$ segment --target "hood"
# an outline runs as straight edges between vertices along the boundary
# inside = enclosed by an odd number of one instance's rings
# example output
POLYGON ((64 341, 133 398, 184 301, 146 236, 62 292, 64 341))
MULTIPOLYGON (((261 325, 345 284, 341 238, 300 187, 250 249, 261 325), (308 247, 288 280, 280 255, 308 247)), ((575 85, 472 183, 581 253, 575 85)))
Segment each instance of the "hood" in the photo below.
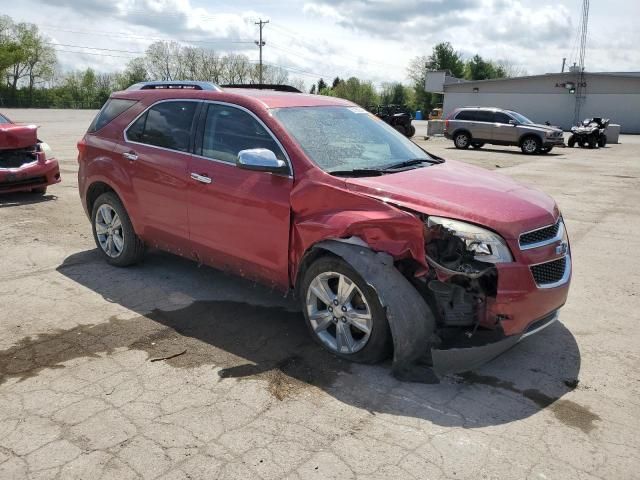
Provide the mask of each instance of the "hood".
POLYGON ((443 163, 397 173, 373 177, 346 179, 347 187, 355 192, 374 197, 393 204, 425 214, 442 216, 467 221, 484 226, 496 231, 506 238, 517 239, 521 233, 554 223, 559 214, 555 201, 548 195, 536 189, 525 186, 503 175, 456 161, 447 161, 443 163))
POLYGON ((556 126, 552 126, 541 124, 523 124, 522 126, 527 128, 528 129, 533 129, 545 132, 563 132, 561 131, 563 130, 556 126))
POLYGON ((27 148, 37 144, 37 126, 32 125, 11 124, 0 124, 0 150, 14 149, 27 148))

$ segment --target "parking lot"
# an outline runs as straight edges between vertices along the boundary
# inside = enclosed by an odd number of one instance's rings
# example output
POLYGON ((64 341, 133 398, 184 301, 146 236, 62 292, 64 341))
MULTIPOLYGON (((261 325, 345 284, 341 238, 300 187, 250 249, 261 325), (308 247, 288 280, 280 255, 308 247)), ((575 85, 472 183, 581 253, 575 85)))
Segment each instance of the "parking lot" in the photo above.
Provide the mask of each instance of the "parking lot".
POLYGON ((142 265, 127 269, 110 268, 98 255, 78 197, 76 145, 96 112, 65 110, 5 110, 13 120, 39 123, 39 136, 51 145, 61 164, 62 181, 42 197, 15 193, 0 199, 0 479, 254 478, 275 479, 349 478, 550 479, 633 479, 640 469, 640 209, 640 137, 621 135, 621 143, 601 149, 554 149, 549 155, 525 156, 517 148, 488 146, 480 150, 457 150, 443 138, 422 139, 425 129, 420 123, 415 141, 434 154, 483 166, 545 190, 558 201, 570 234, 574 265, 572 290, 558 322, 475 372, 445 377, 439 385, 402 383, 391 377, 388 365, 366 366, 339 362, 312 342, 295 301, 254 284, 161 252, 150 251, 142 265))

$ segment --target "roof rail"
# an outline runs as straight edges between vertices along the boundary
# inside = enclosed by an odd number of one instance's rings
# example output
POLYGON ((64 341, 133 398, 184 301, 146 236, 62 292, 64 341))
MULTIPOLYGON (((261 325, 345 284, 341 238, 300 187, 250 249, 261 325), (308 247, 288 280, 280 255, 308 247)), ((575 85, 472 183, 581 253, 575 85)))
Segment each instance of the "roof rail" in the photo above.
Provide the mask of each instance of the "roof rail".
POLYGON ((150 81, 148 82, 142 82, 134 84, 127 88, 126 91, 137 90, 173 89, 209 90, 210 91, 221 91, 220 87, 213 83, 202 81, 150 81))
POLYGON ((265 90, 271 90, 284 92, 297 93, 303 93, 298 89, 294 87, 289 85, 273 84, 225 84, 220 87, 227 88, 254 89, 265 90))

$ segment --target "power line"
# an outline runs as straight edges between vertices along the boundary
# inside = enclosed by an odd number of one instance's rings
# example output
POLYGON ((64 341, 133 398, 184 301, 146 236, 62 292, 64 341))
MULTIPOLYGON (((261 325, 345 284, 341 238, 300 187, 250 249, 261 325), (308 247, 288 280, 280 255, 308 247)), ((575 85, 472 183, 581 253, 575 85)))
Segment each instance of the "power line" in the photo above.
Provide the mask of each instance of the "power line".
POLYGON ((104 48, 85 46, 79 45, 65 44, 49 42, 44 42, 47 44, 55 47, 57 46, 77 48, 106 51, 115 52, 127 53, 136 54, 140 54, 144 55, 146 53, 143 51, 136 51, 124 50, 104 48))
POLYGON ((115 36, 119 36, 127 38, 147 40, 166 41, 176 41, 182 43, 192 43, 215 44, 250 44, 255 43, 251 40, 239 40, 235 39, 225 40, 214 40, 179 39, 163 37, 159 37, 139 35, 134 35, 126 33, 107 31, 88 31, 72 30, 60 27, 43 24, 40 24, 40 26, 48 29, 83 35, 90 35, 105 36, 110 37, 115 36))

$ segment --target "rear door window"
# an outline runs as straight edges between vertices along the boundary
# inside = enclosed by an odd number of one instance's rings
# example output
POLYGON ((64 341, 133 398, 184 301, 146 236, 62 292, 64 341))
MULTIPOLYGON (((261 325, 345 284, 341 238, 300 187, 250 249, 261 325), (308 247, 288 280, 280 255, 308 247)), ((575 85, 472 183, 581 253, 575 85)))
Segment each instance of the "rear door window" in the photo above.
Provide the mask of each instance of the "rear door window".
POLYGON ((136 100, 120 99, 114 98, 108 100, 94 119, 89 127, 88 132, 91 133, 98 131, 128 109, 138 101, 136 100))
POLYGON ((277 158, 286 162, 286 158, 280 147, 270 134, 254 116, 243 110, 232 106, 219 104, 209 104, 205 119, 203 140, 199 154, 205 157, 235 164, 239 152, 246 149, 263 148, 270 150, 275 154, 277 158))
POLYGON ((483 122, 488 122, 493 123, 494 121, 494 116, 493 112, 489 111, 478 110, 477 112, 476 110, 476 121, 483 122))
POLYGON ((130 141, 185 152, 189 151, 192 128, 197 102, 183 101, 169 101, 157 104, 150 108, 131 125, 126 133, 126 139, 130 141))

